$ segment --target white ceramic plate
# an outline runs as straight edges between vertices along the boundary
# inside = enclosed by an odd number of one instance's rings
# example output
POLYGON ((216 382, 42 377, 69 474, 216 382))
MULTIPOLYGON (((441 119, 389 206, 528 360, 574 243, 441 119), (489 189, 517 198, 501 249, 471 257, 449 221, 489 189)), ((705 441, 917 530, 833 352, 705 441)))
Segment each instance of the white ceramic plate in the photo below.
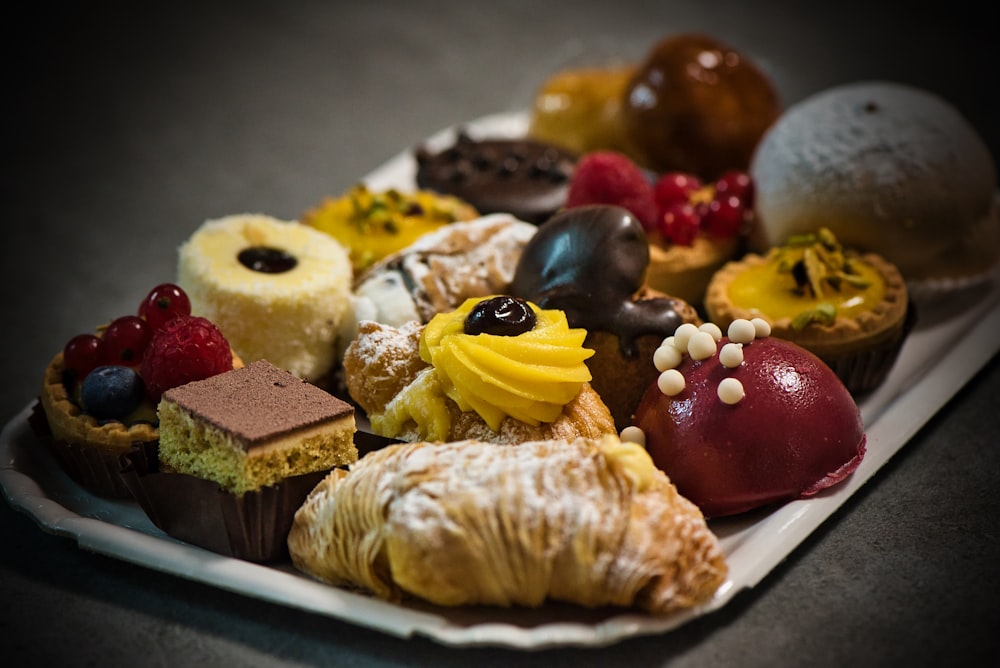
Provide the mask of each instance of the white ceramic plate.
MULTIPOLYGON (((0 433, 0 484, 10 505, 32 516, 43 530, 74 539, 84 549, 253 597, 313 612, 401 637, 420 635, 451 646, 489 645, 528 649, 562 646, 604 646, 632 636, 663 633, 726 605, 739 590, 753 587, 881 468, 1000 348, 1000 282, 993 280, 941 305, 922 304, 918 325, 908 338, 894 368, 882 386, 860 404, 868 437, 867 454, 857 471, 843 483, 814 498, 788 503, 768 512, 760 511, 709 523, 722 542, 730 568, 728 579, 706 606, 660 619, 628 610, 591 610, 553 603, 536 610, 475 608, 449 609, 417 604, 395 605, 322 584, 297 573, 291 566, 271 567, 226 557, 177 541, 155 528, 135 502, 101 499, 81 489, 64 474, 37 441, 27 423, 30 405, 13 418, 0 433)), ((405 151, 365 178, 371 188, 412 188, 415 166, 410 153, 405 151)), ((471 135, 520 136, 527 123, 524 114, 503 114, 484 118, 465 126, 471 135)), ((432 147, 448 143, 455 133, 450 128, 427 140, 432 147)))

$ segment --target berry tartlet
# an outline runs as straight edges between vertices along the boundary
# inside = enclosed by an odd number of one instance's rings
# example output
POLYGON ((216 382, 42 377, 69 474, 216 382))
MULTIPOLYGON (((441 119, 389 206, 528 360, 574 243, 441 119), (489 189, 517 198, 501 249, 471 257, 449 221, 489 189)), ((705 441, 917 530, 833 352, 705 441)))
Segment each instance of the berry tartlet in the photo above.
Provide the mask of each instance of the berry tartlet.
POLYGON ((573 175, 565 208, 596 204, 617 205, 630 211, 644 227, 649 244, 649 260, 644 282, 649 288, 684 300, 697 307, 701 305, 710 277, 728 261, 739 256, 752 221, 754 185, 746 172, 731 169, 707 185, 692 173, 671 172, 650 175, 625 155, 614 151, 596 151, 582 156, 573 175))
POLYGON ((724 335, 717 324, 683 325, 655 352, 653 362, 662 373, 648 388, 636 412, 633 426, 622 432, 622 439, 643 442, 656 465, 665 472, 681 494, 696 504, 707 517, 728 516, 795 499, 808 498, 845 480, 860 464, 865 455, 867 438, 858 406, 839 378, 818 357, 793 343, 770 336, 766 320, 734 320, 724 335))
POLYGON ((191 315, 189 298, 177 285, 167 283, 154 287, 134 315, 121 316, 93 334, 77 334, 55 355, 45 371, 37 409, 31 420, 34 428, 64 471, 83 487, 101 496, 126 498, 131 495, 119 476, 119 457, 158 439, 157 401, 164 390, 243 365, 217 327, 208 320, 191 315))
POLYGON ((874 253, 861 254, 844 248, 830 230, 822 227, 818 232, 796 236, 763 255, 752 253, 727 264, 713 276, 707 291, 705 309, 709 319, 725 329, 735 319, 760 317, 769 321, 774 336, 794 342, 815 354, 834 370, 852 393, 859 394, 873 390, 886 379, 916 318, 903 276, 896 266, 874 253))

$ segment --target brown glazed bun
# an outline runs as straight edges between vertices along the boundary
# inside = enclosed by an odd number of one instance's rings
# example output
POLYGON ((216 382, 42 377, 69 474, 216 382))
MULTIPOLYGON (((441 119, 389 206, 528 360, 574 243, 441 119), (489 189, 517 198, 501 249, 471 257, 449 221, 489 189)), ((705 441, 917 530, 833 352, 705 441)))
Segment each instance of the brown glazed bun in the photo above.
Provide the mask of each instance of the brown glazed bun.
POLYGON ((586 361, 592 376, 591 384, 609 408, 619 430, 627 426, 645 389, 658 373, 650 360, 661 341, 683 323, 701 324, 697 312, 685 301, 650 289, 643 284, 649 260, 649 245, 641 224, 627 209, 610 205, 587 205, 565 210, 543 224, 523 249, 509 293, 527 299, 543 308, 563 310, 570 326, 586 329, 588 333, 584 346, 595 350, 595 355, 586 361))
POLYGON ((664 39, 652 48, 626 88, 622 112, 625 133, 644 166, 657 171, 682 171, 694 173, 706 180, 714 179, 725 169, 747 169, 753 152, 760 138, 781 112, 780 100, 776 89, 768 76, 743 54, 730 46, 704 34, 682 34, 664 39))

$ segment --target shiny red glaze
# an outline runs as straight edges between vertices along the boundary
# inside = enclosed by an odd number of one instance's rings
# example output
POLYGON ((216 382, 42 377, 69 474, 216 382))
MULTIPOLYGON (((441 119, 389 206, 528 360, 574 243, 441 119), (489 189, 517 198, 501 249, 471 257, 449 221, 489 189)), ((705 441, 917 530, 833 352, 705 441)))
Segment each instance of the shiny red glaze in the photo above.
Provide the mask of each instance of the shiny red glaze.
MULTIPOLYGON (((865 454, 866 437, 860 411, 843 384, 823 362, 799 346, 769 336, 744 345, 744 362, 736 369, 727 369, 718 362, 718 355, 699 363, 686 356, 678 368, 685 376, 686 388, 675 397, 664 396, 654 382, 639 404, 633 423, 644 431, 647 449, 658 467, 665 471, 681 493, 699 506, 707 518, 732 515, 777 502, 807 497, 841 481, 856 469, 865 454), (720 380, 733 376, 742 382, 746 395, 740 403, 728 406, 719 400, 717 390, 720 380)), ((728 342, 724 337, 718 347, 728 342)))

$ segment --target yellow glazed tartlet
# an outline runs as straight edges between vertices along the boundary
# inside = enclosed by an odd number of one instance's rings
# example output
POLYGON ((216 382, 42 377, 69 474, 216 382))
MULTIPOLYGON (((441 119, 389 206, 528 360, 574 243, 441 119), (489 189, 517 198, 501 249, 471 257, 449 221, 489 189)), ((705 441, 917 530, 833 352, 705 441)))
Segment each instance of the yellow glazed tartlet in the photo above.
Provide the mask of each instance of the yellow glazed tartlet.
POLYGON ((405 192, 394 189, 379 191, 369 189, 365 184, 358 184, 338 198, 328 198, 302 216, 301 222, 329 234, 348 249, 354 274, 357 275, 381 259, 413 243, 417 238, 442 226, 455 222, 472 220, 480 216, 475 208, 459 198, 424 190, 405 192))
POLYGON ((913 323, 906 285, 900 271, 878 254, 859 254, 843 247, 828 229, 822 228, 815 233, 791 237, 785 245, 773 248, 764 255, 750 253, 738 261, 730 262, 714 274, 706 292, 705 309, 709 319, 725 329, 736 319, 764 318, 771 326, 772 335, 794 342, 816 355, 833 369, 853 394, 871 391, 885 380, 913 323))

